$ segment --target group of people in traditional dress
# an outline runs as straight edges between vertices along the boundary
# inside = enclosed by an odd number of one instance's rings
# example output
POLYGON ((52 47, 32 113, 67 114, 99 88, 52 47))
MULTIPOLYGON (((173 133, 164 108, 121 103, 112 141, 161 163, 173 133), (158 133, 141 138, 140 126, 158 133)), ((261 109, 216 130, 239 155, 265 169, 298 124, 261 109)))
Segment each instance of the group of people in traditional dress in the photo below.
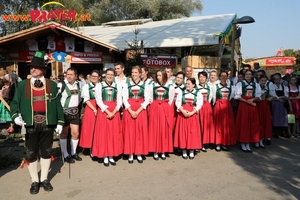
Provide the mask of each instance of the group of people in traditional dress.
MULTIPOLYGON (((276 74, 269 81, 263 70, 254 71, 246 68, 238 74, 243 78, 235 79, 237 83, 229 79, 228 71, 222 71, 218 74, 216 70, 212 70, 209 74, 204 71, 199 72, 197 78, 193 78, 193 69, 190 65, 185 68, 185 72, 178 72, 173 81, 169 68, 158 70, 153 81, 147 78, 148 70, 147 66, 133 66, 130 78, 124 76, 124 63, 116 63, 115 69, 106 69, 105 74, 105 81, 99 82, 100 73, 92 72, 97 79, 82 88, 82 96, 85 107, 82 123, 79 146, 91 149, 91 156, 102 158, 105 166, 116 165, 114 158, 122 154, 128 155, 128 162, 133 163, 134 155, 139 163, 143 163, 143 156, 153 153, 153 158, 165 160, 167 154, 177 149, 181 152, 184 159, 193 159, 197 151, 207 152, 207 145, 214 144, 216 151, 227 151, 229 146, 239 143, 242 151, 247 152, 252 152, 251 143, 257 148, 265 148, 265 144, 271 144, 271 138, 281 136, 290 137, 287 118, 288 112, 295 112, 297 120, 299 113, 299 89, 293 85, 293 77, 288 88, 280 83, 281 74, 276 74)), ((297 124, 295 124, 293 129, 295 132, 297 124)))
POLYGON ((154 80, 148 79, 148 68, 144 66, 132 66, 130 79, 124 75, 124 64, 120 62, 115 64, 114 69, 106 69, 105 74, 105 81, 101 81, 101 73, 94 69, 90 74, 89 82, 81 86, 77 80, 77 71, 73 68, 67 69, 64 80, 58 83, 43 77, 49 67, 45 60, 45 53, 37 51, 29 65, 31 77, 18 83, 10 104, 10 110, 11 119, 14 123, 26 129, 26 157, 24 162, 28 167, 32 182, 30 189, 30 194, 37 194, 41 186, 46 191, 52 191, 53 187, 48 179, 48 174, 51 162, 53 138, 54 131, 60 135, 60 146, 65 162, 72 163, 83 160, 76 151, 78 146, 89 150, 92 157, 102 158, 105 166, 116 165, 115 158, 122 154, 128 155, 128 163, 132 164, 135 157, 139 163, 143 163, 144 157, 152 152, 155 160, 166 159, 168 153, 172 153, 176 148, 181 153, 183 159, 194 159, 196 150, 206 152, 207 144, 214 144, 216 151, 228 150, 228 146, 234 145, 239 141, 242 152, 252 152, 251 143, 257 148, 262 148, 271 143, 272 136, 277 137, 281 136, 290 137, 292 133, 295 137, 300 116, 300 89, 297 85, 297 78, 291 75, 289 83, 282 82, 280 74, 274 74, 269 81, 263 70, 252 70, 244 68, 235 79, 230 80, 228 71, 222 71, 218 74, 214 69, 209 74, 204 71, 198 73, 197 78, 193 78, 193 69, 190 65, 185 68, 185 72, 178 72, 173 80, 171 68, 161 69, 156 72, 154 80), (293 115, 297 122, 289 126, 288 114, 293 115), (67 137, 71 132, 70 145, 70 153, 67 149, 67 137), (38 160, 41 166, 40 178, 38 172, 38 160))

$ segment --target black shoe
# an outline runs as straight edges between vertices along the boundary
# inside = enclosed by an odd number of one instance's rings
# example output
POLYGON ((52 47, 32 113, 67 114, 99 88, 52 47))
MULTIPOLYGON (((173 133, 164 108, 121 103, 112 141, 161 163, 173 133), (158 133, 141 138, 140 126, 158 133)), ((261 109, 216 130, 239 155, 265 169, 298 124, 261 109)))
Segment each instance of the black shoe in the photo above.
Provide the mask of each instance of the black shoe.
POLYGON ((133 164, 133 160, 128 160, 129 165, 130 164, 133 164))
POLYGON ((109 166, 109 162, 107 163, 103 163, 105 167, 108 167, 109 166))
POLYGON ((266 147, 262 145, 259 145, 260 148, 265 149, 266 147))
POLYGON ((109 162, 112 166, 116 166, 116 162, 114 160, 113 162, 109 161, 109 162))
POLYGON ((50 182, 48 181, 50 180, 45 179, 44 181, 40 183, 40 186, 44 188, 45 191, 52 191, 53 189, 53 188, 50 182))
POLYGON ((204 148, 202 148, 201 150, 202 152, 206 152, 208 151, 204 148))
POLYGON ((245 150, 241 147, 240 147, 243 152, 247 152, 249 151, 245 150))
POLYGON ((30 194, 37 194, 38 193, 40 188, 40 184, 37 182, 33 182, 31 185, 30 190, 30 194))
POLYGON ((153 155, 154 160, 158 161, 159 159, 159 157, 154 157, 153 155))
POLYGON ((188 159, 188 158, 187 154, 186 156, 182 155, 183 160, 184 159, 188 159))
POLYGON ((252 150, 251 149, 247 149, 248 154, 249 153, 252 153, 252 150))
POLYGON ((265 139, 265 145, 271 145, 271 140, 269 140, 265 139))
POLYGON ((69 157, 64 158, 64 162, 71 163, 69 164, 75 163, 75 162, 71 156, 67 156, 69 157))
POLYGON ((223 146, 221 146, 222 151, 229 151, 229 149, 227 147, 223 146))
POLYGON ((141 160, 137 159, 138 163, 141 163, 139 164, 143 163, 143 160, 141 160))
POLYGON ((189 156, 189 159, 192 160, 194 159, 194 156, 189 156))
POLYGON ((82 161, 82 158, 77 155, 79 154, 76 153, 71 157, 77 161, 82 161))

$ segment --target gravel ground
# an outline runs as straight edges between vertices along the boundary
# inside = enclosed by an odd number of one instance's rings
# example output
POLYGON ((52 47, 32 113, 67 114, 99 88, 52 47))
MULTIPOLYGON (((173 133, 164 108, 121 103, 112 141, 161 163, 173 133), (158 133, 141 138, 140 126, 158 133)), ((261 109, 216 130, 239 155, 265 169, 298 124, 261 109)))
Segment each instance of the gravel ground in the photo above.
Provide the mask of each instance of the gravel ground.
MULTIPOLYGON (((131 166, 126 159, 120 158, 115 166, 106 167, 100 162, 94 161, 88 156, 82 155, 83 161, 70 165, 66 164, 62 165, 57 140, 54 144, 54 151, 57 159, 53 162, 49 177, 54 188, 53 192, 45 192, 42 187, 38 195, 30 195, 29 190, 31 182, 27 168, 21 169, 16 165, 0 171, 0 199, 32 199, 56 200, 67 199, 120 199, 124 200, 131 199, 145 200, 162 199, 182 200, 191 199, 283 199, 300 199, 300 138, 281 138, 272 140, 272 144, 265 149, 256 149, 252 147, 254 153, 245 153, 240 150, 238 145, 230 147, 230 151, 217 152, 213 149, 209 149, 207 153, 202 152, 196 155, 195 160, 184 160, 178 155, 170 154, 167 160, 155 161, 151 156, 147 156, 142 165, 135 161, 131 166)), ((24 147, 7 147, 0 148, 1 152, 7 152, 24 156, 24 147)))

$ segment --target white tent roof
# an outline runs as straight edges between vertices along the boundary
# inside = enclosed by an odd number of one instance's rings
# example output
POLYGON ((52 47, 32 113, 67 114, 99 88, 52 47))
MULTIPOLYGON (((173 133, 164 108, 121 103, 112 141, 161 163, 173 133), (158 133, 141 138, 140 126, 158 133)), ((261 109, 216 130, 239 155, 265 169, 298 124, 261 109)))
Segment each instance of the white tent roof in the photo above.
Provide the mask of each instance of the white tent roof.
POLYGON ((138 25, 117 26, 113 27, 105 26, 94 26, 80 27, 80 32, 88 35, 100 41, 102 41, 115 46, 122 50, 129 48, 125 41, 131 42, 135 36, 133 32, 135 28, 139 28, 141 31, 137 36, 139 41, 144 40, 145 48, 166 47, 200 46, 205 45, 214 45, 219 44, 219 38, 212 35, 224 32, 231 26, 232 21, 236 18, 236 14, 221 14, 223 15, 201 16, 159 21, 150 22, 138 25))

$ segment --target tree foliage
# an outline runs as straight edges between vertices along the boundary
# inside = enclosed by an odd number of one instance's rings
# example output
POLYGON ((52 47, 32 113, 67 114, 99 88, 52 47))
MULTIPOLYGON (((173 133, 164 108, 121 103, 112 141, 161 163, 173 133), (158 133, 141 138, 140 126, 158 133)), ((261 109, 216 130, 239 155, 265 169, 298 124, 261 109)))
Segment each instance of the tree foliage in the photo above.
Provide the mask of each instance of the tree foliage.
MULTIPOLYGON (((90 25, 100 25, 105 22, 120 20, 125 20, 145 18, 152 18, 154 21, 161 20, 178 18, 183 16, 188 17, 195 11, 201 12, 203 6, 200 0, 151 0, 153 1, 145 0, 56 0, 56 2, 62 3, 66 9, 75 10, 78 15, 87 13, 91 14, 91 21, 68 21, 63 24, 69 27, 76 27, 90 25)), ((0 0, 0 15, 28 15, 29 11, 35 9, 40 9, 43 4, 50 1, 48 0, 0 0)), ((30 21, 6 21, 0 20, 1 36, 9 34, 35 26, 37 25, 30 21)), ((54 7, 55 9, 55 5, 50 5, 54 7)))
POLYGON ((137 19, 144 18, 151 18, 155 21, 185 17, 189 17, 192 13, 196 11, 200 12, 202 10, 203 6, 200 0, 151 0, 153 1, 145 0, 101 0, 92 4, 88 10, 92 17, 92 21, 95 25, 99 25, 102 23, 110 21, 123 20, 137 19))

